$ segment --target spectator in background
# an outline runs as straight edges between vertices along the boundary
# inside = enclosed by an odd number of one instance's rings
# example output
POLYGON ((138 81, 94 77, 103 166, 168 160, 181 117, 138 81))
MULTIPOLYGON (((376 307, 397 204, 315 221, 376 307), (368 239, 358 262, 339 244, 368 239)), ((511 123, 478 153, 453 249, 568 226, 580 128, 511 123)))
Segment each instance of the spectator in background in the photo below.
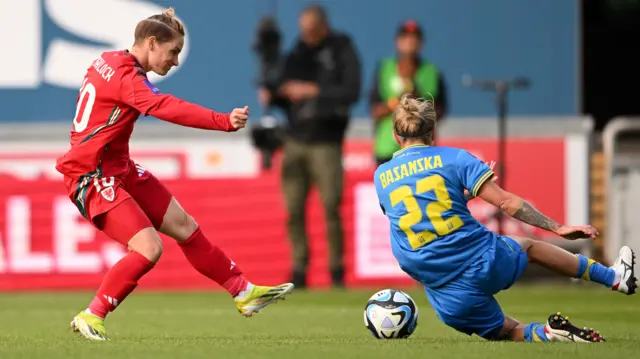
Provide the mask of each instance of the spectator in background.
POLYGON ((424 40, 423 31, 415 21, 409 20, 400 25, 396 38, 397 57, 382 60, 376 70, 370 97, 370 110, 375 128, 374 151, 376 160, 379 165, 391 159, 394 153, 400 149, 393 136, 393 127, 391 115, 400 97, 406 93, 410 93, 417 97, 423 97, 427 98, 431 95, 434 99, 438 122, 445 116, 447 109, 447 95, 443 75, 435 65, 419 56, 424 40))
POLYGON ((285 140, 282 173, 282 183, 288 217, 288 234, 293 246, 293 271, 291 281, 299 288, 305 288, 309 253, 305 223, 307 198, 312 184, 317 184, 323 203, 329 243, 329 265, 333 286, 342 286, 344 273, 343 256, 343 231, 339 212, 343 189, 342 145, 350 115, 350 107, 359 99, 361 84, 361 65, 354 45, 349 37, 331 29, 324 9, 317 5, 311 5, 302 12, 299 19, 300 38, 286 57, 280 85, 273 89, 262 88, 258 94, 263 105, 274 105, 283 109, 286 113, 288 121, 287 135, 285 140))

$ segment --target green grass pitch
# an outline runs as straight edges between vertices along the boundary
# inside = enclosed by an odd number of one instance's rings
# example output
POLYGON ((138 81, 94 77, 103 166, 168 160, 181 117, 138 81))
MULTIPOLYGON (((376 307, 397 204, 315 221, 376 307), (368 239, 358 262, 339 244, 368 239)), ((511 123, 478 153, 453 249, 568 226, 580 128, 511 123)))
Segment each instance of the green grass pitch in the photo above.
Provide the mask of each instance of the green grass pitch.
POLYGON ((65 293, 0 294, 0 359, 41 358, 45 359, 72 358, 108 359, 167 358, 294 358, 298 359, 379 358, 564 358, 634 358, 640 353, 640 302, 636 296, 629 297, 591 285, 522 285, 498 295, 505 312, 523 321, 544 321, 549 314, 559 311, 570 316, 575 325, 593 327, 601 331, 609 342, 600 344, 546 343, 493 343, 460 334, 440 323, 420 290, 408 291, 418 303, 420 314, 417 330, 410 339, 382 341, 374 339, 363 325, 363 311, 366 300, 377 290, 329 291, 296 291, 286 300, 268 308, 251 319, 238 314, 229 297, 224 293, 135 293, 107 320, 107 327, 111 342, 89 342, 67 330, 68 321, 91 300, 91 293, 65 293))

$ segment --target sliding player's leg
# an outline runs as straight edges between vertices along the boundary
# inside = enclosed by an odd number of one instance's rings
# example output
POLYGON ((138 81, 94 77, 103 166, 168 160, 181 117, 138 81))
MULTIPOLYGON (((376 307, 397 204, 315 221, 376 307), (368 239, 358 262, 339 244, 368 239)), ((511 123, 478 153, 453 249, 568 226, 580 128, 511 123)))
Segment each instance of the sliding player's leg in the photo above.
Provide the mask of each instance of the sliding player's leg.
POLYGON ((473 290, 467 286, 453 286, 434 290, 427 290, 427 295, 439 318, 447 325, 467 335, 475 334, 487 340, 495 341, 546 342, 552 341, 567 342, 601 342, 605 339, 592 329, 582 328, 577 328, 568 321, 568 317, 564 317, 559 313, 550 316, 546 323, 534 323, 522 324, 517 320, 505 315, 496 299, 491 295, 482 294, 479 290, 473 290))
POLYGON ((523 328, 518 327, 519 323, 505 316, 494 295, 500 291, 508 288, 522 275, 528 263, 526 254, 515 241, 492 237, 485 240, 495 242, 495 246, 487 251, 464 271, 453 280, 438 288, 426 288, 427 297, 438 316, 444 323, 460 332, 470 335, 474 334, 490 340, 524 340, 523 328))
POLYGON ((543 241, 538 241, 520 237, 512 237, 525 250, 530 261, 541 265, 557 273, 570 277, 580 278, 587 281, 596 282, 625 294, 630 295, 635 293, 637 286, 634 268, 635 262, 635 256, 630 247, 625 246, 620 249, 619 256, 611 267, 606 267, 599 263, 580 254, 575 255, 559 247, 543 241))
POLYGON ((564 317, 559 312, 550 316, 546 323, 536 323, 522 324, 518 320, 504 315, 504 326, 494 335, 485 336, 485 339, 499 341, 503 340, 512 341, 537 342, 541 343, 546 342, 577 342, 581 343, 598 342, 604 342, 605 340, 601 335, 592 328, 579 328, 570 323, 568 317, 564 317))
POLYGON ((239 312, 246 316, 250 316, 266 306, 282 298, 293 290, 293 285, 288 283, 273 287, 254 285, 245 279, 240 267, 225 254, 223 250, 209 240, 193 218, 182 208, 178 202, 156 177, 143 170, 139 170, 140 176, 129 182, 130 190, 155 227, 161 232, 176 240, 188 261, 197 271, 225 288, 234 299, 239 312))
POLYGON ((93 223, 108 236, 129 248, 129 253, 114 265, 106 274, 99 289, 87 309, 78 314, 69 325, 73 330, 92 340, 106 340, 107 338, 104 322, 107 314, 115 310, 137 286, 139 279, 151 270, 162 254, 162 243, 157 233, 144 213, 132 198, 127 198, 112 209, 94 218, 93 223))
MULTIPOLYGON (((599 333, 587 328, 580 329, 571 324, 568 317, 563 317, 560 312, 549 316, 545 324, 537 323, 522 324, 513 318, 504 315, 504 325, 494 337, 490 337, 486 339, 537 342, 555 341, 568 342, 599 342, 604 340, 599 333)), ((498 238, 495 259, 493 263, 494 270, 486 278, 489 283, 497 283, 498 287, 488 288, 496 293, 509 287, 516 282, 524 270, 528 261, 535 261, 531 257, 532 252, 534 256, 540 255, 534 247, 537 242, 523 238, 512 238, 503 236, 498 238), (517 273, 512 276, 510 272, 517 273)), ((554 258, 548 261, 559 271, 572 269, 565 268, 560 264, 562 259, 554 258)), ((563 260, 576 256, 570 255, 563 260)), ((494 311, 502 310, 494 307, 494 311)))
POLYGON ((502 340, 536 342, 559 341, 589 342, 602 341, 602 337, 591 329, 578 329, 559 313, 550 316, 545 324, 536 323, 522 324, 516 320, 505 315, 496 299, 493 295, 512 286, 519 278, 527 267, 527 251, 511 238, 499 237, 496 241, 496 249, 488 251, 457 278, 441 287, 433 289, 426 288, 427 296, 441 321, 453 328, 468 335, 475 334, 489 340, 497 341, 502 340))

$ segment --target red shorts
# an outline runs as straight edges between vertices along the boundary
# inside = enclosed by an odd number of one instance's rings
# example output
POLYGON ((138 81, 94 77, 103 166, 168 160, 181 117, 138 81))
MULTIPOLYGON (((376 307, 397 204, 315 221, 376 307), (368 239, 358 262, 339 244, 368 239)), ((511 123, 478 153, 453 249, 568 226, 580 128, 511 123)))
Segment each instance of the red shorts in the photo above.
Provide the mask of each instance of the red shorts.
POLYGON ((126 246, 130 239, 142 229, 152 227, 159 229, 172 198, 171 194, 157 178, 143 168, 131 161, 128 172, 124 176, 114 177, 100 177, 96 174, 89 174, 77 180, 65 178, 71 200, 79 210, 82 215, 86 218, 97 228, 104 231, 108 236, 126 246))

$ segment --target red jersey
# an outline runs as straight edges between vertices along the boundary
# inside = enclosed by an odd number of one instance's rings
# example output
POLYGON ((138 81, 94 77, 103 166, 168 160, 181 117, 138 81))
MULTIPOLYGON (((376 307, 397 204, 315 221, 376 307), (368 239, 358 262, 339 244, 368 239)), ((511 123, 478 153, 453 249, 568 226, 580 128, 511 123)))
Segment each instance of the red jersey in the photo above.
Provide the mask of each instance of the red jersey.
POLYGON ((82 176, 94 177, 120 176, 126 173, 131 165, 129 154, 129 141, 136 121, 141 114, 153 116, 163 120, 185 126, 204 129, 226 131, 235 131, 230 121, 230 114, 221 114, 166 94, 162 94, 148 79, 141 65, 132 54, 126 50, 102 53, 88 69, 78 96, 70 143, 72 148, 57 160, 56 169, 69 179, 76 180, 82 176))

